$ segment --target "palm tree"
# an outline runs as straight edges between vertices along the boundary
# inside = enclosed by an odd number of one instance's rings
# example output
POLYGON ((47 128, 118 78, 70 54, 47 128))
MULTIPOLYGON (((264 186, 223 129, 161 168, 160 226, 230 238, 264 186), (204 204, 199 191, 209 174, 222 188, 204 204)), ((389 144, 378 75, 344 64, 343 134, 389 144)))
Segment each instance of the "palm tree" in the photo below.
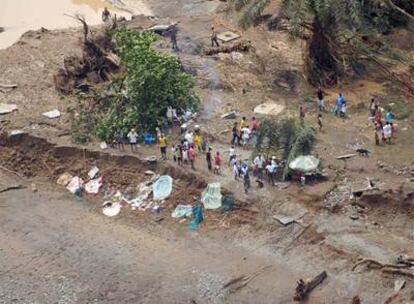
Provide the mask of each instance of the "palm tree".
MULTIPOLYGON (((379 32, 387 30, 387 26, 392 26, 391 21, 414 19, 411 13, 414 9, 414 1, 410 0, 282 0, 279 14, 287 21, 287 29, 292 36, 307 39, 307 52, 306 73, 311 84, 335 84, 340 76, 347 70, 357 68, 359 59, 369 57, 379 50, 365 41, 372 41, 366 37, 376 37, 379 32)), ((269 0, 232 0, 236 10, 241 11, 240 25, 244 28, 252 26, 260 17, 265 9, 273 1, 269 0)))

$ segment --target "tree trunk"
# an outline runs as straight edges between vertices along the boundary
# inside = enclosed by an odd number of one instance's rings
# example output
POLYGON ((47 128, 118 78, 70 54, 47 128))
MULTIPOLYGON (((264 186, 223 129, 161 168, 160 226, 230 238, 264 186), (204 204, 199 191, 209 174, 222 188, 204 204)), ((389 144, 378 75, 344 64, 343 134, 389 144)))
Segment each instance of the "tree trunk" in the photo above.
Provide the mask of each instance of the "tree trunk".
POLYGON ((338 78, 338 69, 337 64, 331 52, 329 41, 320 23, 316 20, 314 21, 312 35, 308 43, 308 51, 307 49, 308 56, 306 60, 306 65, 308 80, 312 85, 336 85, 338 78))

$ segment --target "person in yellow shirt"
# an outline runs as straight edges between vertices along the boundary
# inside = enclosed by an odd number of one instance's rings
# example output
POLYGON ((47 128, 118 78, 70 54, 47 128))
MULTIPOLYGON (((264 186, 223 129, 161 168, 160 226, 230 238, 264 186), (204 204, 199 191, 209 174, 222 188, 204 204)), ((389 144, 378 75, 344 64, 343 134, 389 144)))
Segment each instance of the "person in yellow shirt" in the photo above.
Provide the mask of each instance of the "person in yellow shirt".
POLYGON ((240 130, 241 130, 246 127, 248 127, 248 123, 246 119, 246 117, 243 117, 241 121, 240 122, 240 130))
POLYGON ((166 159, 167 140, 164 134, 162 133, 160 137, 158 138, 160 149, 161 155, 164 160, 166 159))
POLYGON ((200 134, 196 133, 194 137, 194 143, 196 147, 198 150, 198 152, 201 152, 201 148, 202 138, 200 134))

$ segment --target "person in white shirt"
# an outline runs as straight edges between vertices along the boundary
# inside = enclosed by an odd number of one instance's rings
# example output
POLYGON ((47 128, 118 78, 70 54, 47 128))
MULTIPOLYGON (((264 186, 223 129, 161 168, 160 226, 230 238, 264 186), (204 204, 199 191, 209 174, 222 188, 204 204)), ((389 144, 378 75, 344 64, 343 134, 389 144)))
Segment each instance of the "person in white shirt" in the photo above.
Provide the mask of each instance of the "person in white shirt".
POLYGON ((263 174, 263 168, 265 161, 265 159, 263 155, 261 154, 257 156, 256 156, 253 162, 255 166, 255 176, 256 176, 261 179, 263 174))
POLYGON ((185 134, 185 137, 184 137, 187 141, 189 145, 192 145, 194 143, 193 138, 193 133, 189 131, 185 134))
POLYGON ((277 173, 277 165, 275 161, 274 163, 272 159, 272 162, 266 166, 267 173, 269 181, 272 185, 274 185, 276 173, 277 173))
POLYGON ((236 158, 236 155, 234 146, 231 146, 229 150, 229 160, 228 158, 229 165, 231 164, 233 159, 236 158))
POLYGON ((383 132, 385 140, 389 143, 391 142, 392 132, 392 128, 390 123, 388 121, 385 126, 383 128, 383 132))
POLYGON ((134 127, 127 135, 128 138, 130 143, 131 149, 132 152, 137 150, 137 141, 138 135, 135 130, 134 127))

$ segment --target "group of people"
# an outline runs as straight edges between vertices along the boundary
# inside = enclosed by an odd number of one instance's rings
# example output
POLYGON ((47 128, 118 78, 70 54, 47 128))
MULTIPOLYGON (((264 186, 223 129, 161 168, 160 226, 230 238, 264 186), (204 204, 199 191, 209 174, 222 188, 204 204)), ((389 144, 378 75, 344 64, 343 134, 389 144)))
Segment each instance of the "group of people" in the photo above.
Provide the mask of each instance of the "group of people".
POLYGON ((241 146, 246 147, 246 146, 249 142, 251 138, 255 138, 258 130, 259 130, 260 126, 260 122, 259 121, 256 117, 252 117, 251 121, 250 119, 250 124, 247 120, 246 117, 242 117, 240 123, 235 122, 232 129, 232 134, 231 145, 237 146, 241 146))
POLYGON ((385 115, 385 121, 383 118, 383 109, 379 106, 379 101, 372 97, 369 108, 369 119, 373 122, 374 128, 374 133, 375 141, 376 145, 380 145, 381 141, 385 143, 391 143, 391 140, 395 132, 394 120, 395 116, 391 109, 392 108, 388 108, 385 115))

